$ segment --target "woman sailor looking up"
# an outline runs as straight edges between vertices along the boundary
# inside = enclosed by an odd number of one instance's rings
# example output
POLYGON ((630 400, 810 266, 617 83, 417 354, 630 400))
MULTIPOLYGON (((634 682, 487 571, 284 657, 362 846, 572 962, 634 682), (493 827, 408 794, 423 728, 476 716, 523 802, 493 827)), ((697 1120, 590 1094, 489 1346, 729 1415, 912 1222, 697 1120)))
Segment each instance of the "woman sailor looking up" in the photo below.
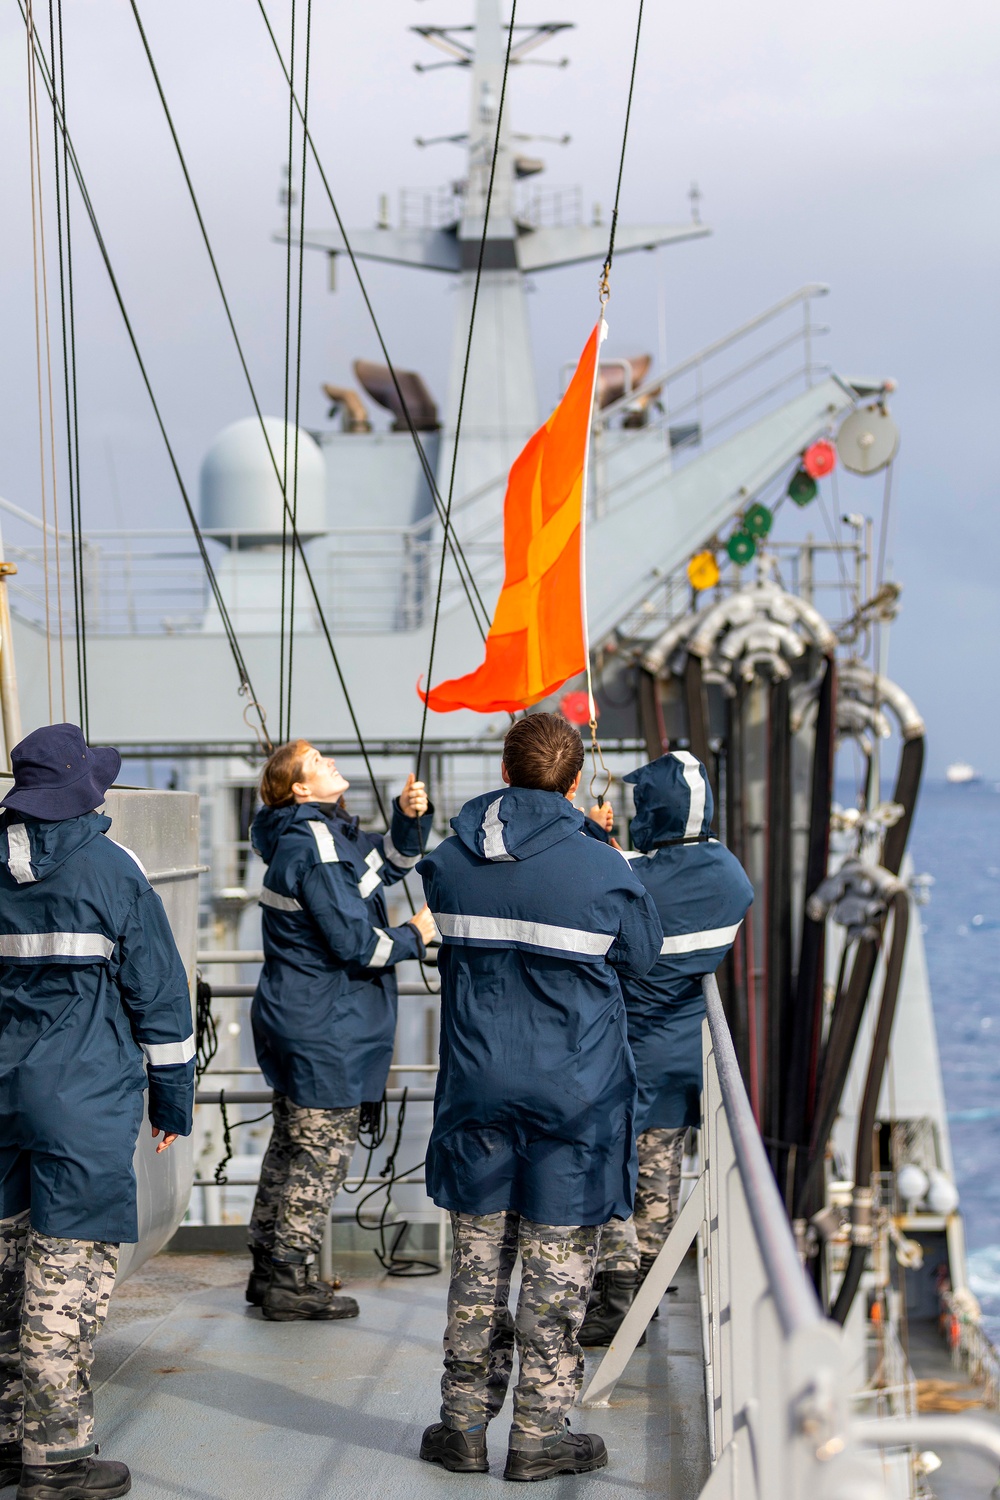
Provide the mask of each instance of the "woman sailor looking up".
POLYGON ((246 1295, 271 1321, 357 1317, 357 1303, 316 1278, 316 1258, 332 1202, 345 1178, 358 1133, 359 1105, 382 1098, 393 1051, 397 1008, 396 963, 421 958, 436 929, 426 906, 402 926, 389 927, 383 886, 402 880, 418 861, 432 820, 425 787, 411 775, 393 805, 390 832, 370 835, 343 809, 342 798, 349 785, 333 761, 300 739, 280 747, 265 764, 259 788, 264 805, 253 822, 252 843, 268 866, 261 895, 264 963, 251 1011, 257 1061, 274 1092, 272 1136, 264 1158, 248 1236, 254 1264, 246 1295))

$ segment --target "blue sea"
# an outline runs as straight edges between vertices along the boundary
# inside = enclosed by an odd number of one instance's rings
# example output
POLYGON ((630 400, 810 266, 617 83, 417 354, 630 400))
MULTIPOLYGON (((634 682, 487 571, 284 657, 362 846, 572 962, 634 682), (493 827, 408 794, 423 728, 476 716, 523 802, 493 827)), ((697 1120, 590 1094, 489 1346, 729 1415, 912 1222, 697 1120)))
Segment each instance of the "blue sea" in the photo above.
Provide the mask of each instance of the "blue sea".
POLYGON ((982 1305, 988 1329, 996 1342, 1000 1342, 1000 784, 990 781, 972 787, 927 783, 921 793, 910 844, 916 872, 933 876, 929 905, 921 909, 954 1157, 969 1250, 970 1284, 982 1305))

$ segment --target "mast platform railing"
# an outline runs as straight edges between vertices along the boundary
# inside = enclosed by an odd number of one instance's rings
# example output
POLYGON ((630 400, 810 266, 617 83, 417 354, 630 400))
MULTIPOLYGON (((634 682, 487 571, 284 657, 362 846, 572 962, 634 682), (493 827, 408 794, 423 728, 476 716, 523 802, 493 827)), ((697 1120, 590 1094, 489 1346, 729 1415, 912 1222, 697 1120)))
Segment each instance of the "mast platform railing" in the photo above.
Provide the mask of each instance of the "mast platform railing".
MULTIPOLYGON (((745 420, 786 399, 796 387, 809 388, 827 369, 816 362, 816 340, 826 330, 814 320, 812 307, 827 287, 810 283, 691 356, 644 379, 596 414, 590 505, 595 517, 609 516, 640 493, 644 495, 709 444, 726 437, 745 420)), ((201 561, 187 529, 117 529, 87 530, 83 570, 88 633, 95 635, 190 634, 202 630, 210 602, 201 561)), ((338 635, 415 630, 425 623, 441 526, 433 514, 399 527, 331 527, 308 544, 328 623, 338 635)), ((65 616, 72 622, 72 552, 69 531, 59 530, 61 578, 56 580, 55 550, 41 539, 56 540, 56 529, 23 507, 0 497, 0 508, 11 520, 7 552, 20 569, 10 583, 11 607, 38 626, 45 620, 45 564, 48 559, 50 610, 61 586, 65 616)), ((207 528, 204 532, 238 628, 276 633, 280 625, 280 592, 273 584, 275 546, 251 552, 248 534, 207 528), (239 567, 224 567, 227 552, 239 556, 239 567)), ((505 470, 454 499, 453 519, 470 565, 487 599, 503 573, 502 503, 508 475, 505 470)), ((450 567, 445 578, 444 608, 465 607, 461 584, 450 567)), ((301 594, 302 629, 318 629, 305 594, 301 594)))

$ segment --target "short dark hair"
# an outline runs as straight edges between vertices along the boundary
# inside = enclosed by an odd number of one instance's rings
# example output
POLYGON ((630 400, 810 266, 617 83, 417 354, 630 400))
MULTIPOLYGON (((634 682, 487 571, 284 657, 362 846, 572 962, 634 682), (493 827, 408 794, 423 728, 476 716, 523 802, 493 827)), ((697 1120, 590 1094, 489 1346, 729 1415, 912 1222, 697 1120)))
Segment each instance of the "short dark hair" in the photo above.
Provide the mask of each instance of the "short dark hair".
POLYGON ((528 715, 514 723, 508 731, 504 741, 503 759, 511 786, 554 791, 566 794, 584 764, 584 748, 579 732, 562 717, 547 712, 528 715))

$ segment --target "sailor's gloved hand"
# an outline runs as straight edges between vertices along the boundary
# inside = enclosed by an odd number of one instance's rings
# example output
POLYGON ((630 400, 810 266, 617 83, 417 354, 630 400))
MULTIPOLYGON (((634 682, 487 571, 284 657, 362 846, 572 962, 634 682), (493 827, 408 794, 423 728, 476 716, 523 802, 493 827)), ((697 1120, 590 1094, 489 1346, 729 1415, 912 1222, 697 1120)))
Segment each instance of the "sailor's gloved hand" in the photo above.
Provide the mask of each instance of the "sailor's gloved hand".
POLYGON ((426 903, 409 921, 416 929, 424 943, 425 947, 437 940, 438 936, 433 917, 426 903))
POLYGON ((613 809, 610 802, 605 801, 603 806, 593 805, 589 808, 588 816, 600 826, 608 835, 612 832, 614 817, 613 809))
POLYGON ((425 783, 417 780, 414 774, 410 773, 399 797, 399 803, 400 809, 404 815, 412 819, 422 816, 428 809, 428 798, 425 783))
MULTIPOLYGON (((171 1146, 178 1138, 177 1133, 164 1133, 164 1139, 156 1145, 156 1153, 159 1154, 171 1146)), ((161 1132, 156 1126, 152 1126, 152 1138, 157 1138, 161 1132)))

